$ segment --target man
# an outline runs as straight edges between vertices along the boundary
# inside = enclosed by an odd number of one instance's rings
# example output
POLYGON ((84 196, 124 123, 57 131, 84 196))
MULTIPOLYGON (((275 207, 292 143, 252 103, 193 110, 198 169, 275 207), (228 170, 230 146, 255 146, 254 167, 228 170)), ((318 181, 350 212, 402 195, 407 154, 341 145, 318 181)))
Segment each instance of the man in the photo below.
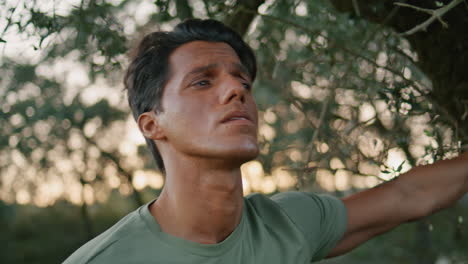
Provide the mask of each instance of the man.
POLYGON ((256 73, 255 58, 251 50, 235 32, 215 20, 188 20, 178 25, 172 32, 157 32, 149 34, 142 40, 130 65, 125 80, 130 105, 141 131, 145 137, 159 167, 165 174, 166 182, 161 194, 157 199, 129 214, 115 225, 76 251, 64 263, 307 263, 327 257, 343 254, 373 237, 402 223, 417 219, 449 206, 468 191, 468 155, 416 168, 388 183, 340 200, 333 197, 296 192, 287 192, 268 198, 259 194, 243 197, 240 166, 245 162, 256 158, 259 151, 257 143, 257 111, 251 89, 256 73))

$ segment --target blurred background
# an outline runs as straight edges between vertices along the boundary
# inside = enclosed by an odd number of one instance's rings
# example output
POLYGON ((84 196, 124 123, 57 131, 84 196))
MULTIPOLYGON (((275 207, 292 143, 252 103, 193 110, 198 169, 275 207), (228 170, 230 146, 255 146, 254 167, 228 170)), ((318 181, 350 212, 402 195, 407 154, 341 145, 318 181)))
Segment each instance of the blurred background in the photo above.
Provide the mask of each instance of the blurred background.
MULTIPOLYGON (((78 247, 110 226, 123 216, 156 197, 165 181, 156 168, 130 113, 122 83, 128 50, 147 33, 157 30, 169 30, 186 18, 213 18, 224 22, 243 35, 257 55, 259 71, 254 90, 259 108, 261 154, 257 160, 244 164, 242 169, 245 194, 260 192, 268 195, 287 190, 298 190, 332 194, 341 197, 388 181, 415 166, 458 155, 468 145, 468 4, 462 0, 427 1, 417 0, 396 2, 388 0, 359 1, 355 0, 225 0, 80 0, 0 0, 0 245, 0 263, 60 263, 78 247)), ((322 263, 468 263, 468 200, 466 196, 452 208, 417 222, 404 225, 387 234, 374 239, 347 255, 322 263)))

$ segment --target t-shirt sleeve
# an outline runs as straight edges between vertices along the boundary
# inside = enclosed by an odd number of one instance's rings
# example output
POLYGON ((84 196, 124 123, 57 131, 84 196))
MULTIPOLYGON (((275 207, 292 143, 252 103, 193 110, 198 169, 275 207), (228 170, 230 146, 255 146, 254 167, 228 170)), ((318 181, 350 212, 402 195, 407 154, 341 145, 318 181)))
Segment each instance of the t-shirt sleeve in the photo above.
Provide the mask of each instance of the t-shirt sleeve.
POLYGON ((312 261, 317 261, 325 258, 336 245, 342 237, 346 231, 347 217, 346 208, 341 200, 331 196, 300 192, 285 192, 273 196, 272 200, 278 204, 295 224, 304 234, 306 241, 308 242, 312 261))

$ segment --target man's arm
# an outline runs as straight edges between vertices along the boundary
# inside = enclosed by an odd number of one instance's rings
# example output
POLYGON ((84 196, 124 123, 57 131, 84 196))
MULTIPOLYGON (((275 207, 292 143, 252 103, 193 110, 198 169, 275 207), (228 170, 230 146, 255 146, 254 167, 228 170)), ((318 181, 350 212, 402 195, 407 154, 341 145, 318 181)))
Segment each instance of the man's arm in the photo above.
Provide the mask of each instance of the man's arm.
POLYGON ((360 192, 343 199, 347 209, 348 221, 347 229, 342 239, 332 251, 329 256, 337 256, 345 253, 377 235, 390 230, 402 223, 418 219, 450 206, 468 192, 468 151, 455 159, 440 161, 430 165, 417 167, 389 182, 372 189, 360 192))

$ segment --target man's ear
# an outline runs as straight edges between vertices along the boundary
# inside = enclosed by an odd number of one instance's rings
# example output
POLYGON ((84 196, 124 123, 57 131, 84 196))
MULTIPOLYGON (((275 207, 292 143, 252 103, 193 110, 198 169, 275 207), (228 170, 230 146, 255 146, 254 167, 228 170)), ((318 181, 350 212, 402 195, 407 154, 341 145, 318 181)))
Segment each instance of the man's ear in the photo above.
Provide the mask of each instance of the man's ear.
POLYGON ((145 137, 150 139, 157 140, 165 139, 165 136, 163 130, 158 122, 158 117, 156 113, 152 111, 148 112, 145 112, 141 114, 138 118, 137 123, 139 127, 140 130, 144 136, 145 137))

